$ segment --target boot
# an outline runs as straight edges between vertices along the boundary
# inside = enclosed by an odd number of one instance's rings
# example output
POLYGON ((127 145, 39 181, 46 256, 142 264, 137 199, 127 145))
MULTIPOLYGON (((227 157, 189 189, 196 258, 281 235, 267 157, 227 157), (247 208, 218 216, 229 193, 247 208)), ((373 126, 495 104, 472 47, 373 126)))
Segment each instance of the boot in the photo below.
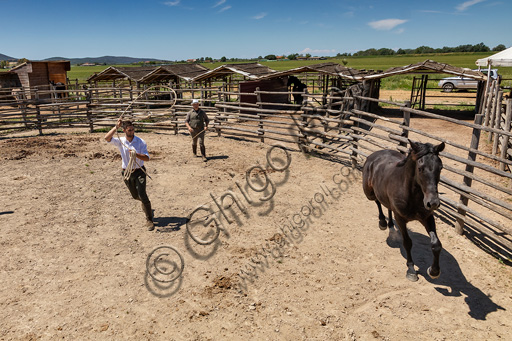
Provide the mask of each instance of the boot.
POLYGON ((205 150, 205 146, 200 146, 201 154, 203 161, 206 162, 207 160, 205 150))
POLYGON ((152 209, 151 207, 151 203, 147 203, 147 204, 142 203, 142 208, 146 216, 147 222, 146 224, 148 228, 148 231, 150 231, 154 230, 153 215, 152 209))

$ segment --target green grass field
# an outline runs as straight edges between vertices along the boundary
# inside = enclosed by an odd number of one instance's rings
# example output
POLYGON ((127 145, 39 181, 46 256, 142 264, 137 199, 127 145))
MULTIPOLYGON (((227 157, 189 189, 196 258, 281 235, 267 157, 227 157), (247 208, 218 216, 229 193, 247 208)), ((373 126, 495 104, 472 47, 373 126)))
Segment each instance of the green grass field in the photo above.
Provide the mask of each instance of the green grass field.
MULTIPOLYGON (((347 62, 346 66, 357 69, 376 70, 385 70, 391 67, 403 66, 423 61, 429 59, 434 61, 472 69, 476 69, 475 60, 491 55, 493 53, 449 53, 447 54, 404 55, 386 56, 346 57, 347 62)), ((334 62, 343 65, 342 58, 338 59, 331 59, 319 61, 273 61, 262 62, 260 63, 278 71, 293 69, 301 66, 327 62, 334 62)), ((71 70, 68 73, 68 77, 72 83, 76 78, 80 82, 84 82, 90 76, 95 73, 100 72, 109 66, 71 66, 71 70)), ((383 89, 410 89, 412 82, 413 75, 404 75, 391 77, 384 79, 381 85, 383 89)), ((503 78, 502 86, 512 86, 512 68, 499 68, 499 72, 503 78)), ((222 63, 202 63, 206 67, 211 69, 230 62, 222 63)), ((448 75, 438 75, 436 78, 446 77, 448 75)), ((136 65, 117 65, 120 66, 138 66, 136 65)))

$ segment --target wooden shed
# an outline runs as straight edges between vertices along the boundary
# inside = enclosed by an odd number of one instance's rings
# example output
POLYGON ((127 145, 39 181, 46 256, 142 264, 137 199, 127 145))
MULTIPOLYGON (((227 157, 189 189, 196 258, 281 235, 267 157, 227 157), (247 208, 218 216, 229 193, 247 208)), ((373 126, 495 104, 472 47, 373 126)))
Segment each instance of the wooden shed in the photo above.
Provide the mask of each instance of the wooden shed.
POLYGON ((204 83, 205 86, 211 86, 212 82, 217 81, 221 81, 232 87, 230 88, 237 87, 237 82, 248 80, 257 80, 264 76, 277 72, 276 71, 258 63, 241 63, 239 64, 230 64, 222 65, 214 69, 194 77, 191 81, 197 84, 204 83))
POLYGON ((161 66, 154 70, 150 73, 143 77, 140 81, 141 83, 150 84, 167 84, 170 82, 178 85, 181 83, 186 83, 191 81, 195 77, 203 74, 211 70, 199 64, 174 64, 170 65, 165 65, 161 66))
POLYGON ((21 87, 21 84, 18 76, 16 73, 6 72, 0 72, 0 88, 10 88, 21 87))
POLYGON ((67 80, 67 73, 70 69, 70 61, 29 61, 15 67, 10 70, 10 73, 16 73, 19 79, 21 86, 27 88, 34 87, 49 86, 50 82, 66 84, 67 80))
POLYGON ((156 67, 152 66, 150 67, 146 66, 142 67, 117 67, 111 66, 98 73, 92 75, 86 80, 90 83, 94 83, 97 87, 98 82, 112 82, 112 86, 115 87, 117 82, 128 81, 131 87, 134 82, 138 88, 139 87, 143 78, 147 75, 154 71, 155 71, 156 67))

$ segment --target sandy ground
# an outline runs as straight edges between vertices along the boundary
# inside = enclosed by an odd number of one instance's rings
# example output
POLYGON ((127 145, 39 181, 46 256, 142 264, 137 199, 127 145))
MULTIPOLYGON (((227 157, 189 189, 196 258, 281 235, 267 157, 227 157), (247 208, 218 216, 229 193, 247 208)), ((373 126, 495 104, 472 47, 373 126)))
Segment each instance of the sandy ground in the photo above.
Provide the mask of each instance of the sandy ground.
MULTIPOLYGON (((410 282, 405 278, 406 264, 399 236, 393 231, 379 231, 376 206, 364 196, 357 172, 347 176, 349 170, 341 163, 290 152, 291 162, 285 171, 275 171, 265 159, 270 145, 217 137, 212 134, 207 135, 208 154, 212 157, 207 163, 191 156, 189 135, 139 133, 147 141, 152 160, 146 164, 149 174, 148 193, 153 205, 158 230, 147 232, 140 204, 131 198, 120 177, 120 159, 116 148, 102 140, 103 134, 59 132, 44 136, 35 136, 31 133, 0 140, 3 190, 0 199, 0 322, 0 339, 193 340, 245 339, 268 340, 496 340, 509 338, 512 327, 512 269, 481 250, 467 239, 456 234, 450 221, 436 218, 439 236, 444 246, 441 256, 442 277, 432 281, 425 272, 432 260, 429 241, 420 223, 410 223, 414 257, 420 278, 418 282, 410 282), (216 241, 208 245, 200 245, 187 234, 186 219, 200 204, 215 209, 215 202, 230 189, 245 213, 234 205, 217 216, 224 227, 216 241), (262 168, 254 168, 247 180, 245 172, 258 163, 262 168), (248 187, 248 181, 256 189, 269 185, 262 193, 248 187), (148 256, 159 246, 169 246, 155 251, 147 263, 148 256), (288 230, 291 221, 300 227, 288 230), (338 187, 332 179, 345 181, 338 187)), ((285 154, 275 148, 271 155, 272 166, 282 166, 285 154)), ((212 234, 207 234, 196 224, 190 224, 196 238, 209 239, 212 234)), ((202 222, 206 211, 198 211, 191 220, 202 222)), ((223 201, 226 206, 232 201, 227 195, 223 201)))

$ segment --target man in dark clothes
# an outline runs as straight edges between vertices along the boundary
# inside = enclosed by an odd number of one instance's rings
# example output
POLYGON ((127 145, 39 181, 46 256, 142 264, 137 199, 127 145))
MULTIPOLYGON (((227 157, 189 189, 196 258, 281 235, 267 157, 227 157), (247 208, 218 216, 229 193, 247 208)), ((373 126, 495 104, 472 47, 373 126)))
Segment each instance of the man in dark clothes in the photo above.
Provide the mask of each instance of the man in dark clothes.
POLYGON ((203 161, 207 161, 204 142, 205 132, 207 130, 209 122, 209 118, 203 110, 199 108, 199 101, 195 99, 192 102, 193 109, 187 113, 185 123, 190 133, 193 138, 192 143, 192 150, 194 155, 197 156, 197 143, 199 139, 199 142, 201 154, 203 161))

